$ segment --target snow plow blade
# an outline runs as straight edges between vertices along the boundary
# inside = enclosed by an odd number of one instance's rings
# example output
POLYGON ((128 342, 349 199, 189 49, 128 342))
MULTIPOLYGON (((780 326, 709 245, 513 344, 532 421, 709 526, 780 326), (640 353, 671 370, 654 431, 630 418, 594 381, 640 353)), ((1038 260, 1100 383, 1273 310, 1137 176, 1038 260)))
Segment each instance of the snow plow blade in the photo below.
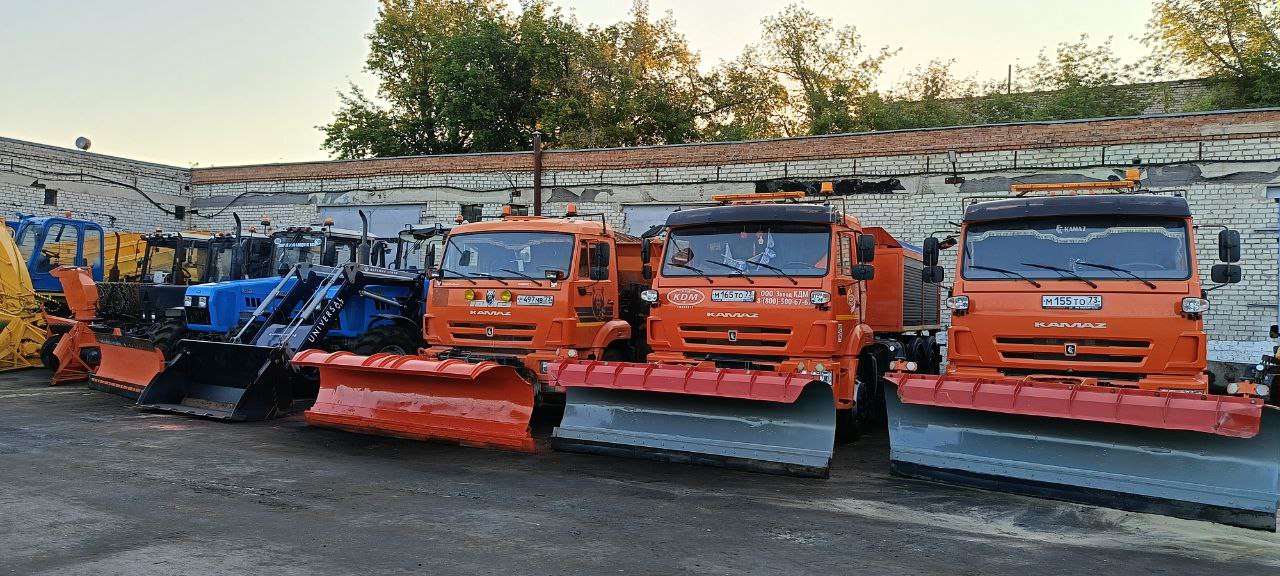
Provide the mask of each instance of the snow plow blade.
POLYGON ((113 334, 103 334, 97 336, 100 357, 98 366, 90 376, 89 388, 113 393, 136 400, 140 394, 165 367, 164 353, 153 345, 149 340, 113 334))
POLYGON ((139 396, 137 405, 147 409, 181 413, 210 418, 239 421, 267 420, 287 412, 293 404, 295 396, 291 372, 277 347, 263 347, 243 344, 187 340, 181 340, 178 352, 166 368, 155 377, 139 396))
POLYGON ((561 425, 553 431, 552 446, 559 450, 718 466, 760 472, 824 478, 829 475, 835 432, 835 400, 830 386, 807 375, 772 372, 631 363, 563 361, 549 367, 552 383, 566 387, 566 405, 561 425))
POLYGON ((534 453, 536 444, 529 428, 536 397, 534 385, 523 378, 512 367, 490 362, 471 363, 458 359, 436 360, 422 357, 381 354, 361 356, 346 352, 330 353, 306 349, 292 359, 293 365, 319 368, 320 388, 315 404, 304 414, 308 424, 360 433, 420 440, 445 440, 469 446, 486 447, 534 453))
POLYGON ((891 471, 900 475, 1127 510, 1275 531, 1277 507, 1280 503, 1280 412, 1256 399, 1011 380, 994 380, 895 373, 886 375, 890 388, 886 393, 891 449, 891 471))

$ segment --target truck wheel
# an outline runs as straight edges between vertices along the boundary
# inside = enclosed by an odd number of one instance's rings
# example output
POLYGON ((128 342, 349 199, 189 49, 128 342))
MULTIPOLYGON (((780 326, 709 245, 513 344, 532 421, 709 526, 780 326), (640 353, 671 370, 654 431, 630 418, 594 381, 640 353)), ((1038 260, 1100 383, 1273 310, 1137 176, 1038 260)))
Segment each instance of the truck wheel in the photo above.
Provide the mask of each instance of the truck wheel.
POLYGON ((169 318, 154 326, 150 333, 150 339, 153 345, 164 353, 166 359, 170 359, 177 348, 177 344, 186 337, 188 330, 183 319, 169 318))
POLYGON ((371 328, 359 337, 353 347, 353 352, 360 355, 370 355, 380 353, 399 355, 410 355, 416 353, 421 344, 421 339, 418 333, 398 324, 389 324, 371 328))
POLYGON ((39 356, 44 367, 51 370, 56 371, 59 366, 59 361, 54 352, 55 349, 63 334, 55 334, 48 337, 41 347, 39 352, 39 356))
POLYGON ((859 380, 857 384, 853 408, 837 410, 836 427, 836 442, 841 443, 849 443, 857 440, 874 429, 876 423, 879 419, 879 411, 877 405, 878 395, 872 390, 872 386, 859 380))

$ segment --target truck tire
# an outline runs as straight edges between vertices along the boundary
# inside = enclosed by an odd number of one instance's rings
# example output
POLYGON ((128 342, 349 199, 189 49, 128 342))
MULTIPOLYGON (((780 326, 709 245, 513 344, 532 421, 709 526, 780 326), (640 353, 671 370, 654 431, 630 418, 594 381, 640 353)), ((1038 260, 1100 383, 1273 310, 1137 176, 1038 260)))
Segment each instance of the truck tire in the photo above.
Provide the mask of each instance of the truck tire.
POLYGON ((48 337, 41 347, 39 352, 39 356, 42 364, 45 368, 55 371, 59 368, 59 361, 54 352, 54 351, 63 334, 55 334, 48 337))
POLYGON ((166 359, 171 359, 179 342, 186 337, 188 330, 183 319, 169 318, 154 326, 150 333, 150 339, 153 345, 164 353, 166 359))
POLYGON ((370 329, 358 337, 352 351, 360 355, 370 355, 380 353, 385 353, 399 355, 410 355, 416 353, 421 345, 421 338, 418 332, 396 324, 385 324, 370 329))

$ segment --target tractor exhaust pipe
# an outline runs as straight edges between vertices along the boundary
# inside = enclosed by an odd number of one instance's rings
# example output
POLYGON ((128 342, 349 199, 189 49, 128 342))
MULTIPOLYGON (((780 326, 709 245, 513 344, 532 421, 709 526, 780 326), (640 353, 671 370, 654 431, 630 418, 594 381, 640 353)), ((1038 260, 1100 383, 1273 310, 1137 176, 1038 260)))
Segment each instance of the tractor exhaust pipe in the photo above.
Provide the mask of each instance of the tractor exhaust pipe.
POLYGON ((358 210, 358 214, 362 222, 361 238, 361 242, 358 249, 358 263, 366 265, 370 264, 371 248, 369 241, 368 230, 369 227, 367 215, 363 210, 358 210))

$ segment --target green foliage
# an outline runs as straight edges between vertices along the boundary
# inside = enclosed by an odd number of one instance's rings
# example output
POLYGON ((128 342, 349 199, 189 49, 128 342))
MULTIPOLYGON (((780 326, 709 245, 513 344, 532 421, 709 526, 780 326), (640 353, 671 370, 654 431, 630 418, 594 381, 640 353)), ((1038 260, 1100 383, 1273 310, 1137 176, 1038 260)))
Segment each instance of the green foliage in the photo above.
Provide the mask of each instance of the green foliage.
POLYGON ((1216 109, 1273 106, 1280 104, 1280 6, 1274 0, 1157 0, 1144 42, 1154 50, 1148 62, 1154 73, 1193 75, 1213 79, 1215 88, 1202 106, 1216 109))

